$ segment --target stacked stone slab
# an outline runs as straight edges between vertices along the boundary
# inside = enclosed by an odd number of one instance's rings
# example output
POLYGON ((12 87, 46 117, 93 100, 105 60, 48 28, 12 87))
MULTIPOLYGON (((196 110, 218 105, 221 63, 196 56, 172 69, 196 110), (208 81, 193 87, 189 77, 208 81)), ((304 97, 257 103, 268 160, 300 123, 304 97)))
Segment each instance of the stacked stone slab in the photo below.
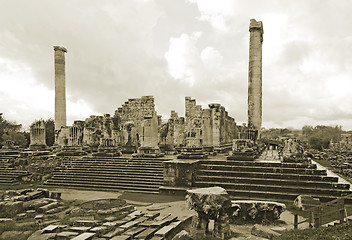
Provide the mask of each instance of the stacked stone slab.
POLYGON ((326 170, 320 170, 314 165, 306 163, 290 163, 258 162, 230 160, 201 160, 197 169, 194 185, 196 187, 201 187, 220 186, 226 189, 228 193, 237 197, 244 197, 266 199, 288 199, 293 200, 299 195, 309 195, 320 198, 322 200, 328 200, 343 196, 351 193, 349 184, 338 183, 338 177, 327 176, 326 170))
POLYGON ((121 157, 109 158, 93 158, 85 157, 83 158, 79 158, 63 159, 62 164, 53 171, 52 178, 48 180, 46 184, 54 186, 97 189, 114 190, 125 190, 143 192, 158 192, 158 188, 163 184, 163 171, 162 162, 167 159, 157 159, 125 158, 121 157))

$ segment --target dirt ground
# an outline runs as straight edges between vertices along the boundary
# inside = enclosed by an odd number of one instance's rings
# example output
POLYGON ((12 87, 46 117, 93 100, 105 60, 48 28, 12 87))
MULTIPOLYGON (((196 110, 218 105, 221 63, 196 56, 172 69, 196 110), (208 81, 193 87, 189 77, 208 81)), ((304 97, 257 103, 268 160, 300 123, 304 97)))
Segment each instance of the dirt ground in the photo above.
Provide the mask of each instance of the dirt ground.
POLYGON ((83 190, 67 189, 55 189, 55 192, 61 192, 61 197, 63 200, 74 201, 72 200, 83 201, 88 201, 102 199, 117 198, 122 194, 119 192, 115 192, 95 191, 87 191, 83 190))

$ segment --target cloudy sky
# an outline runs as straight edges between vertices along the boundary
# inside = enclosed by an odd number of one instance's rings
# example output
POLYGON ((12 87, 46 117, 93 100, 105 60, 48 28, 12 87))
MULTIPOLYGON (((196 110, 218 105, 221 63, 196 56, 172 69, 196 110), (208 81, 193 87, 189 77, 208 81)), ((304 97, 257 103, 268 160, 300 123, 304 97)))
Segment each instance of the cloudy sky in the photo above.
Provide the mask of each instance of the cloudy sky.
POLYGON ((184 117, 184 98, 189 95, 205 108, 210 103, 221 103, 239 125, 247 121, 247 84, 248 74, 249 22, 252 17, 264 24, 263 61, 263 124, 264 128, 277 127, 289 127, 300 128, 304 125, 342 125, 344 130, 352 130, 352 70, 351 66, 352 60, 352 0, 297 0, 293 1, 265 0, 250 1, 230 0, 113 0, 109 1, 87 0, 64 1, 44 0, 0 0, 0 110, 7 119, 21 123, 26 127, 36 119, 54 118, 54 45, 67 47, 66 64, 67 117, 69 126, 75 120, 83 120, 93 114, 112 113, 128 99, 149 95, 154 95, 157 112, 167 119, 172 109, 184 117))

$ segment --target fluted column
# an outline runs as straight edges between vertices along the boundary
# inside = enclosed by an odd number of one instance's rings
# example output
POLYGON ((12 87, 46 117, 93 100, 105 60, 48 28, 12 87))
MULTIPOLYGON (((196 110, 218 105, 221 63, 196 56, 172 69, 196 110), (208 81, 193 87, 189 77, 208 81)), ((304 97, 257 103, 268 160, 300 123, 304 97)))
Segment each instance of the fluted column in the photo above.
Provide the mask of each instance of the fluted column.
POLYGON ((249 57, 248 87, 248 126, 253 128, 258 131, 258 136, 260 133, 262 122, 262 56, 263 30, 263 25, 261 21, 256 21, 255 19, 251 19, 249 29, 250 34, 249 57))
POLYGON ((63 47, 58 46, 54 46, 55 56, 54 54, 55 64, 55 130, 60 130, 61 127, 65 127, 66 125, 66 106, 65 73, 65 54, 67 51, 67 49, 63 47))

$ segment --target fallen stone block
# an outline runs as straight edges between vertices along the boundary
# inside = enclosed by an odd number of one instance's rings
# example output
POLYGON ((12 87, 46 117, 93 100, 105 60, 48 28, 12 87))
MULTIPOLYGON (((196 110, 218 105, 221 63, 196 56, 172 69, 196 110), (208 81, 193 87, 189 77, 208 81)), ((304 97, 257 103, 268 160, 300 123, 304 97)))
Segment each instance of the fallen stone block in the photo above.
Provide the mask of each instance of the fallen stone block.
POLYGON ((128 240, 132 237, 128 235, 118 235, 120 236, 116 236, 110 239, 111 240, 128 240))
POLYGON ((51 209, 58 208, 56 207, 60 206, 60 203, 58 202, 54 202, 50 203, 41 207, 39 207, 37 211, 39 212, 37 213, 43 213, 51 209))
POLYGON ((137 239, 150 239, 158 229, 154 228, 146 228, 146 229, 134 237, 137 239))
POLYGON ((269 229, 271 229, 271 230, 281 234, 282 233, 288 230, 286 229, 288 228, 282 227, 273 227, 269 229))
POLYGON ((74 240, 89 240, 93 239, 93 237, 97 234, 95 233, 83 232, 85 233, 82 233, 79 235, 71 239, 74 240))
POLYGON ((57 225, 49 225, 43 229, 42 230, 42 234, 49 233, 57 232, 59 230, 59 226, 57 225))
POLYGON ((81 227, 95 227, 99 225, 100 223, 101 225, 101 222, 97 220, 77 220, 74 222, 74 226, 81 227))
POLYGON ((282 235, 268 228, 258 224, 255 224, 252 229, 251 232, 252 235, 269 239, 273 239, 272 238, 277 236, 281 236, 282 235))
POLYGON ((79 235, 79 233, 77 232, 68 231, 64 231, 62 232, 57 234, 56 236, 56 240, 66 240, 70 239, 79 235))
POLYGON ((0 223, 6 223, 14 221, 12 218, 0 218, 0 223))

